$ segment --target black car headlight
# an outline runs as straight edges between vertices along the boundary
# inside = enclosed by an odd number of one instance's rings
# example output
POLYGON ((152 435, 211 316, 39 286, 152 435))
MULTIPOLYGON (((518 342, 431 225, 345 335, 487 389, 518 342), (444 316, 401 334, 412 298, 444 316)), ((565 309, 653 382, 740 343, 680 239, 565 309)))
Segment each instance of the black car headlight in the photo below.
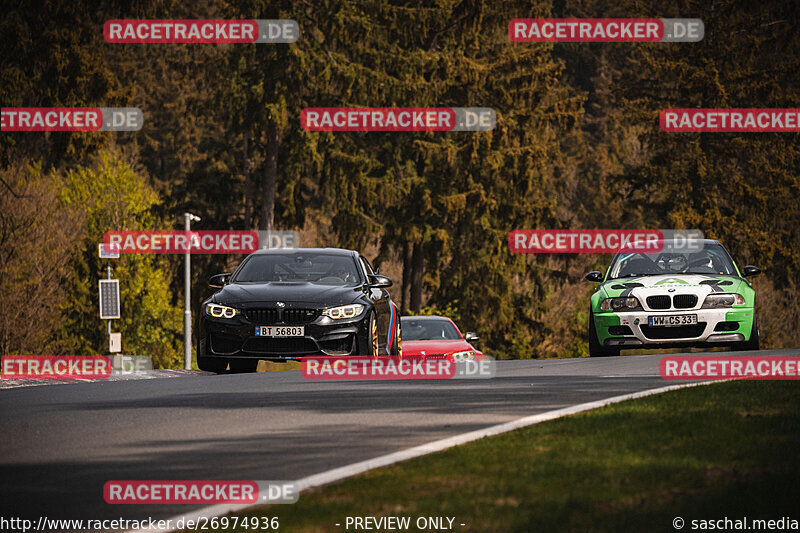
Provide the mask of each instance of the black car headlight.
POLYGON ((633 297, 618 297, 614 298, 607 298, 601 303, 600 310, 626 311, 640 309, 642 308, 637 298, 633 297))
POLYGON ((707 309, 712 308, 724 308, 731 307, 734 305, 743 305, 745 302, 742 295, 733 293, 713 293, 706 296, 702 308, 707 309))
POLYGON ((240 310, 235 308, 213 303, 207 303, 206 306, 206 311, 209 316, 216 318, 226 318, 231 319, 240 314, 240 310))
POLYGON ((352 304, 348 305, 326 308, 322 311, 322 315, 330 318, 334 320, 343 319, 351 319, 360 315, 364 311, 365 306, 361 304, 352 304))

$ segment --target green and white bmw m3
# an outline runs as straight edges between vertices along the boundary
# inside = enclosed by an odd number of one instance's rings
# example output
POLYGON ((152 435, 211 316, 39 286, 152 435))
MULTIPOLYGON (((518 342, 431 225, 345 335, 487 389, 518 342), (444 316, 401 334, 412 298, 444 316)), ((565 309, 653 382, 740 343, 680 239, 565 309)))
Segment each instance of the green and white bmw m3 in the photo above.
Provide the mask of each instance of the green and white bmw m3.
POLYGON ((585 275, 587 280, 600 283, 591 297, 588 335, 590 356, 617 356, 623 348, 710 347, 723 346, 738 350, 759 350, 759 338, 755 304, 755 292, 747 278, 762 272, 756 266, 746 266, 741 272, 723 245, 716 240, 702 240, 689 250, 670 241, 660 242, 659 251, 620 250, 614 257, 605 275, 596 270, 585 275))

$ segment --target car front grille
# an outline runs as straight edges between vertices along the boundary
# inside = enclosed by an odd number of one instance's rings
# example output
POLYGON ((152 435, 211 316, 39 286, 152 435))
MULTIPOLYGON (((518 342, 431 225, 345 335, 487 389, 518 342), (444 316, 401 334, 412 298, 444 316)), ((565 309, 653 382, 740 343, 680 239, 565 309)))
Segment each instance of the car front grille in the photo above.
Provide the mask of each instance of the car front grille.
POLYGON ((312 355, 320 353, 315 343, 310 339, 300 337, 294 338, 263 338, 253 337, 244 342, 243 351, 256 354, 264 354, 284 356, 312 355))
POLYGON ((317 309, 283 309, 283 310, 268 308, 245 309, 244 316, 251 322, 260 325, 287 324, 288 325, 303 325, 313 322, 319 316, 321 311, 317 309))
POLYGON ((669 295, 656 295, 647 297, 646 301, 649 308, 655 310, 665 310, 673 307, 676 309, 690 309, 695 307, 698 301, 698 297, 696 295, 688 294, 681 294, 677 295, 674 295, 671 299, 669 295))
POLYGON ((706 322, 699 322, 695 325, 670 327, 644 325, 640 326, 643 335, 649 339, 658 340, 688 338, 695 338, 701 336, 706 326, 706 322))
POLYGON ((316 309, 284 309, 281 314, 282 316, 282 321, 287 324, 294 325, 300 325, 312 322, 319 316, 320 311, 316 309))
POLYGON ((246 309, 244 312, 245 318, 251 322, 261 325, 268 325, 276 323, 278 320, 278 309, 246 309))
POLYGON ((695 295, 689 294, 681 294, 673 296, 673 304, 676 309, 689 309, 695 307, 699 298, 695 295))
POLYGON ((670 297, 666 295, 659 295, 657 296, 650 296, 646 299, 649 309, 670 309, 670 297))

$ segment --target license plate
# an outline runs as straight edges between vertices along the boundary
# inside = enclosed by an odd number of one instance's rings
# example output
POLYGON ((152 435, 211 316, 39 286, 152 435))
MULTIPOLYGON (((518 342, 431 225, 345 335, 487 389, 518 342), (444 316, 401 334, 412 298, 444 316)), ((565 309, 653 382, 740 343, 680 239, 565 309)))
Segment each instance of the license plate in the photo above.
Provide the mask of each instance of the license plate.
POLYGON ((266 337, 304 337, 304 326, 255 326, 255 336, 266 337))
POLYGON ((697 324, 697 317, 696 313, 691 315, 671 315, 649 316, 649 320, 648 322, 650 326, 675 326, 692 325, 697 324))

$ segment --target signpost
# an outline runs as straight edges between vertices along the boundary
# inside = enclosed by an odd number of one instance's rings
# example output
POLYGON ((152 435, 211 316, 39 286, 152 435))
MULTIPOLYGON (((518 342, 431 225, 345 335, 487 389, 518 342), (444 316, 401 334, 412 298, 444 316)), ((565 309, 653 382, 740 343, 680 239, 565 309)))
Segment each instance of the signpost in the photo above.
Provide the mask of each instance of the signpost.
POLYGON ((120 255, 119 245, 109 244, 107 245, 100 242, 99 247, 99 257, 102 259, 119 259, 120 255))
POLYGON ((117 353, 121 352, 121 333, 110 333, 109 338, 109 353, 117 353))
MULTIPOLYGON (((111 268, 110 260, 107 264, 107 279, 99 282, 100 319, 107 320, 108 346, 109 353, 121 352, 121 334, 118 333, 112 334, 111 329, 111 320, 121 318, 120 305, 119 280, 111 280, 111 268)), ((118 259, 120 255, 119 247, 114 245, 107 245, 102 243, 98 246, 100 259, 118 259)))
POLYGON ((120 319, 120 313, 119 280, 114 280, 108 279, 99 281, 100 302, 100 318, 109 320, 114 319, 120 319))

